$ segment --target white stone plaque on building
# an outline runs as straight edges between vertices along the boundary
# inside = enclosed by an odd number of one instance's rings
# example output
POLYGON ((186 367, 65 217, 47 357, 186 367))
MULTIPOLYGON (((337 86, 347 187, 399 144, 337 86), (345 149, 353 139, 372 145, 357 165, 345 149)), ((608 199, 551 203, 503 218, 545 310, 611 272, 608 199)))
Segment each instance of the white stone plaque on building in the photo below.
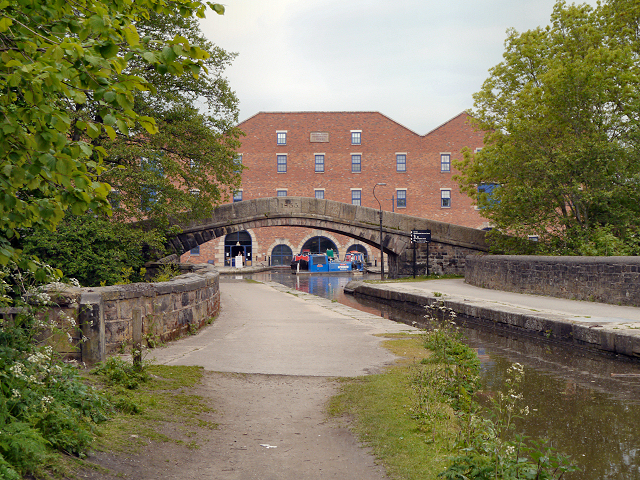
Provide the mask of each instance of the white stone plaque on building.
POLYGON ((311 132, 310 135, 310 142, 315 143, 325 143, 329 142, 329 133, 327 132, 311 132))

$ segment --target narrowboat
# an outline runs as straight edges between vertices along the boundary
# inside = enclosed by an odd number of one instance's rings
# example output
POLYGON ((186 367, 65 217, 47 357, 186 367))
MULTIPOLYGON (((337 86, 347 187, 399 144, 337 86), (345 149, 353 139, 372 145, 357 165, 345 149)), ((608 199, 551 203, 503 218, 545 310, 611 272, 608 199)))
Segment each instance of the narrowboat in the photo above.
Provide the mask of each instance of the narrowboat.
POLYGON ((344 261, 335 260, 330 256, 325 253, 321 254, 312 254, 305 252, 295 256, 292 260, 291 265, 292 273, 337 273, 344 272, 363 271, 365 266, 364 257, 362 253, 355 251, 346 253, 344 261))

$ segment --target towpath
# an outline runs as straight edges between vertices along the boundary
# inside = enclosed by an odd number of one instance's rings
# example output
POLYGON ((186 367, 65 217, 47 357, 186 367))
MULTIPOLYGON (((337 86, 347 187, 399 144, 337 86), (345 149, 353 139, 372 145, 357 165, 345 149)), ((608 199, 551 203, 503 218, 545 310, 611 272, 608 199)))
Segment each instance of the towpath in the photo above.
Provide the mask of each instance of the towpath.
POLYGON ((220 283, 222 311, 215 322, 197 334, 172 343, 151 353, 157 363, 171 365, 197 365, 205 367, 204 385, 200 393, 212 397, 220 427, 194 454, 169 459, 158 453, 129 460, 130 465, 120 464, 126 477, 138 480, 155 479, 234 479, 288 480, 332 478, 374 480, 387 478, 384 469, 376 464, 370 452, 359 444, 348 429, 327 417, 325 411, 326 403, 337 391, 336 377, 349 377, 378 372, 397 359, 381 346, 379 334, 411 331, 415 329, 308 294, 289 289, 279 284, 264 284, 225 280, 220 283))

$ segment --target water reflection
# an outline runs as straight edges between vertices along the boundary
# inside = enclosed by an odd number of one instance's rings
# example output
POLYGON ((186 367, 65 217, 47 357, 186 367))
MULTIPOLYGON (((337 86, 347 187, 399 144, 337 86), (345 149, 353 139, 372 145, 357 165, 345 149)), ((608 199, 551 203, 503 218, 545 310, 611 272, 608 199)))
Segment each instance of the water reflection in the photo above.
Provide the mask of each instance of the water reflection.
MULTIPOLYGON (((490 393, 503 389, 506 370, 514 361, 525 365, 525 382, 522 393, 531 413, 520 422, 519 430, 532 437, 549 439, 553 447, 570 456, 583 470, 563 477, 570 480, 640 480, 640 363, 607 358, 589 352, 528 339, 510 337, 505 332, 489 330, 485 328, 465 328, 465 334, 469 344, 477 350, 482 363, 483 389, 490 393)), ((352 275, 296 276, 286 272, 266 272, 251 276, 256 280, 277 282, 299 290, 332 299, 349 306, 401 322, 424 324, 423 311, 407 311, 345 295, 342 288, 352 279, 352 275)))

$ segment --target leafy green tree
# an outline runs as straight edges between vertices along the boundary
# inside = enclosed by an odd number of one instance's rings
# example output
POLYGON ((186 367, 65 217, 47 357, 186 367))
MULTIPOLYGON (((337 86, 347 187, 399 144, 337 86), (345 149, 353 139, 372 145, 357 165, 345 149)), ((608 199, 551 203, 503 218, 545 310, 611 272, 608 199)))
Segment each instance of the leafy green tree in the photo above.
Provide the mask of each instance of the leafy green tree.
POLYGON ((120 132, 113 141, 104 135, 99 139, 106 150, 105 164, 108 168, 101 177, 117 191, 117 207, 114 211, 117 220, 126 222, 143 218, 151 221, 161 234, 171 218, 183 217, 200 218, 210 215, 212 209, 239 185, 240 177, 235 159, 241 133, 236 126, 238 119, 238 101, 223 75, 225 69, 236 56, 214 45, 203 36, 195 19, 173 14, 151 12, 149 16, 136 22, 136 28, 143 38, 149 37, 166 41, 177 37, 187 39, 190 45, 196 45, 206 53, 199 76, 186 71, 181 74, 169 75, 162 69, 151 69, 142 61, 130 61, 131 72, 144 77, 154 86, 153 91, 137 92, 132 109, 139 115, 154 118, 158 131, 155 135, 126 135, 120 132))
POLYGON ((54 232, 44 229, 35 229, 29 232, 23 232, 23 254, 34 255, 47 264, 62 270, 67 279, 75 278, 82 286, 98 286, 103 282, 109 286, 122 280, 123 272, 131 269, 130 281, 142 281, 140 274, 145 262, 144 250, 150 245, 159 248, 163 246, 152 243, 154 239, 139 230, 122 223, 114 222, 106 216, 86 215, 68 215, 61 221, 54 232))
POLYGON ((571 254, 640 254, 640 158, 639 154, 640 74, 637 37, 638 7, 630 11, 625 9, 626 2, 612 2, 593 8, 587 5, 568 5, 561 0, 555 5, 550 26, 521 33, 508 31, 504 60, 490 70, 490 75, 474 98, 475 109, 471 112, 477 127, 486 131, 485 147, 477 153, 467 150, 462 161, 455 165, 461 173, 457 177, 463 191, 475 198, 484 215, 494 223, 497 230, 512 235, 511 239, 493 235, 498 247, 523 252, 531 246, 516 240, 535 234, 540 238, 539 252, 571 254))
POLYGON ((12 259, 35 269, 36 265, 23 255, 15 243, 19 228, 36 227, 54 229, 68 209, 75 214, 109 211, 109 185, 99 177, 104 171, 105 148, 95 141, 103 134, 114 140, 119 134, 133 137, 157 132, 153 118, 135 111, 136 93, 153 91, 152 83, 129 68, 134 62, 150 71, 181 75, 186 71, 198 75, 207 56, 206 52, 179 35, 159 41, 150 36, 140 37, 135 24, 153 13, 170 14, 177 10, 184 17, 203 16, 207 5, 222 14, 222 5, 194 0, 138 0, 134 2, 82 0, 67 2, 63 0, 0 0, 0 264, 6 264, 12 259))

